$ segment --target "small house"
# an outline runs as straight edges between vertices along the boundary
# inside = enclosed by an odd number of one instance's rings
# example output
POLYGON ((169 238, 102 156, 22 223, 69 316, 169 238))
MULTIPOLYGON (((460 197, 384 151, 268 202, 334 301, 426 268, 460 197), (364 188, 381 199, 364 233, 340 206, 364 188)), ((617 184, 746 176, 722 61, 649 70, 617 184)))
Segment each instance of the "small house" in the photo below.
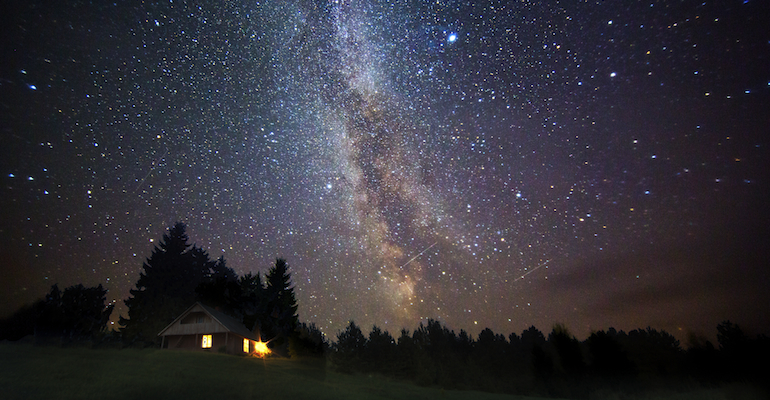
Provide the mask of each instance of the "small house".
POLYGON ((261 356, 266 349, 265 344, 261 342, 260 338, 249 330, 239 321, 215 309, 197 302, 185 311, 158 334, 162 339, 161 348, 207 351, 219 351, 231 354, 245 354, 256 353, 261 356))

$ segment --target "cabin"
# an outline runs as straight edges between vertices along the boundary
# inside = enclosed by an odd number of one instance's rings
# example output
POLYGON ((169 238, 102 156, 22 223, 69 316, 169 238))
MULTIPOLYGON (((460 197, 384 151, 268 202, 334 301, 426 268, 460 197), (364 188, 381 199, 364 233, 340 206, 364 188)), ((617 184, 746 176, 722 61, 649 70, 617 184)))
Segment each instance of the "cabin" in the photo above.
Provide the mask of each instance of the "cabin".
POLYGON ((231 354, 253 354, 262 356, 267 349, 265 345, 256 334, 250 331, 239 321, 211 307, 196 302, 159 333, 162 338, 161 348, 224 352, 231 354))

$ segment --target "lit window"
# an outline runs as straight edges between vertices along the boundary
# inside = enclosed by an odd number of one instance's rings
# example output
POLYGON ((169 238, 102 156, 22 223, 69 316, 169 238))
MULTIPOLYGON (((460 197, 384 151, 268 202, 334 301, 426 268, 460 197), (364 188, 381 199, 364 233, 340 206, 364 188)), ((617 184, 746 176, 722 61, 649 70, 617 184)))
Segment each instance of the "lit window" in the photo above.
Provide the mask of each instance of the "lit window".
POLYGON ((211 348, 212 346, 212 335, 203 335, 202 338, 202 348, 211 348))
POLYGON ((249 339, 243 339, 243 352, 245 353, 249 353, 249 339))

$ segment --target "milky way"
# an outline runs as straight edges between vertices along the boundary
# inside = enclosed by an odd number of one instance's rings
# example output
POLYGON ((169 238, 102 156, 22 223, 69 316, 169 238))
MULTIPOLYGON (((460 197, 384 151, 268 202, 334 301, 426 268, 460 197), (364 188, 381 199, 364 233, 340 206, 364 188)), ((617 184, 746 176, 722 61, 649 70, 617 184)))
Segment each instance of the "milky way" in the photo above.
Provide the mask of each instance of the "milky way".
POLYGON ((42 295, 51 285, 104 284, 118 305, 138 278, 141 265, 168 226, 183 220, 193 241, 240 273, 265 271, 278 256, 290 263, 303 321, 314 322, 331 336, 351 319, 365 327, 376 324, 394 333, 431 318, 476 335, 484 326, 504 334, 563 322, 579 335, 611 326, 626 330, 651 325, 684 337, 688 331, 708 334, 718 322, 728 318, 758 330, 770 323, 759 304, 767 304, 767 159, 770 95, 770 37, 765 26, 769 12, 762 2, 680 2, 608 3, 344 1, 326 2, 231 1, 220 3, 168 1, 109 4, 4 4, 0 88, 2 136, 2 253, 4 257, 3 314, 42 295))

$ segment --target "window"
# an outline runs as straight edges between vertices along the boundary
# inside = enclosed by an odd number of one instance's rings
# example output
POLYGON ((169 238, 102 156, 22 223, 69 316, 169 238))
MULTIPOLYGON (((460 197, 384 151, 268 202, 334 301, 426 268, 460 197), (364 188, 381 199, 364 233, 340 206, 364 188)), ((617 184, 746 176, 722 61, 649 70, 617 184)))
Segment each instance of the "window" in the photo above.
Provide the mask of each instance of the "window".
POLYGON ((208 334, 210 335, 203 335, 202 338, 202 348, 211 348, 212 346, 212 335, 208 334))
POLYGON ((249 339, 245 339, 244 337, 243 342, 243 352, 245 353, 249 353, 249 347, 250 349, 249 341, 250 343, 249 339))

